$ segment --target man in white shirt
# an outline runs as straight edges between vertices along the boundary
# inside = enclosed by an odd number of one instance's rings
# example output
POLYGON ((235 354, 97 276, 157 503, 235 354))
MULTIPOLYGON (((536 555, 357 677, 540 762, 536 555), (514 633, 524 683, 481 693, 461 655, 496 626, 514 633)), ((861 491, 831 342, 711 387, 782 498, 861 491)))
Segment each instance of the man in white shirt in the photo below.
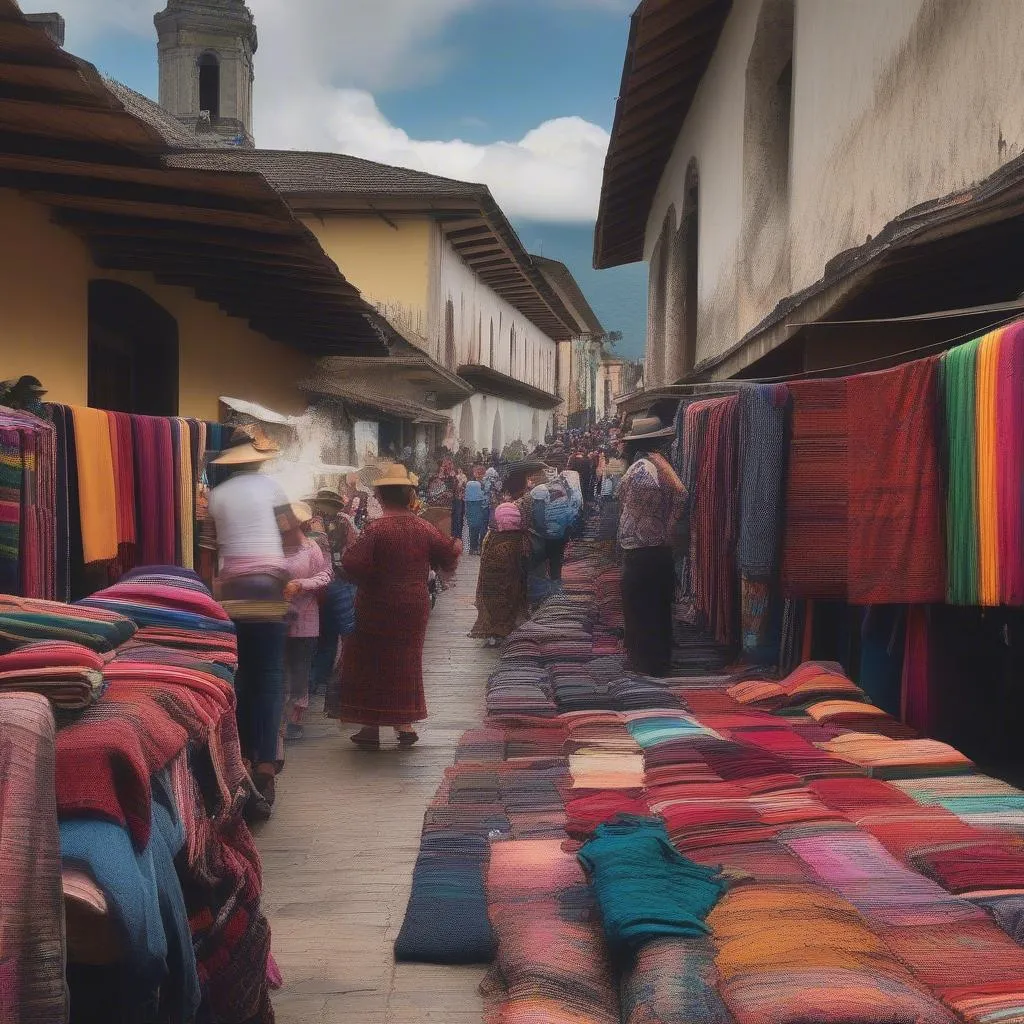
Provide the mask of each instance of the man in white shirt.
MULTIPOLYGON (((212 489, 208 507, 216 529, 219 556, 218 597, 268 601, 268 607, 280 607, 287 578, 284 568, 284 552, 278 514, 289 503, 282 489, 273 479, 258 472, 261 464, 277 456, 279 450, 266 440, 253 441, 247 432, 236 430, 232 446, 212 463, 231 472, 229 479, 212 489)), ((235 619, 239 663, 235 678, 239 735, 244 758, 251 767, 253 780, 262 800, 249 802, 250 816, 267 819, 274 801, 280 725, 284 702, 283 668, 287 626, 279 610, 271 614, 235 619)))

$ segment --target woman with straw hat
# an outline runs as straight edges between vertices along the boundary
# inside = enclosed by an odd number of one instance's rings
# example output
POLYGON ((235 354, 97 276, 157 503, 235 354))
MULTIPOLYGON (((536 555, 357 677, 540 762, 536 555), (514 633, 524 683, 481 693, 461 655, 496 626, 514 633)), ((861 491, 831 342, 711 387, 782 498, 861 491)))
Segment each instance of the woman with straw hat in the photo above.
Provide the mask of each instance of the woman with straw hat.
POLYGON ((434 526, 410 511, 419 480, 402 465, 394 464, 375 482, 375 491, 383 510, 382 517, 367 524, 359 539, 343 557, 344 570, 357 586, 355 631, 344 644, 340 672, 328 696, 327 713, 331 717, 363 726, 351 739, 361 749, 380 749, 380 726, 394 727, 400 748, 412 746, 419 738, 412 725, 426 718, 422 668, 422 655, 430 609, 427 580, 430 568, 453 572, 463 549, 461 541, 445 538, 434 526))

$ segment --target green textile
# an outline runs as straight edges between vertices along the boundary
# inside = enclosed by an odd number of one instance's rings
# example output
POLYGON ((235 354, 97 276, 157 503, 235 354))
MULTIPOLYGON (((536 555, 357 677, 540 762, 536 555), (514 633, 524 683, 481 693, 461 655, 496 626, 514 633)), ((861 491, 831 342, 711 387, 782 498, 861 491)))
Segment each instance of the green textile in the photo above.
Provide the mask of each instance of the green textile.
POLYGON ((946 428, 948 443, 947 547, 948 555, 948 600, 952 605, 976 605, 979 601, 979 579, 980 563, 978 514, 976 396, 977 363, 980 338, 948 351, 942 359, 942 392, 944 396, 946 428))
POLYGON ((588 872, 600 908, 606 937, 612 955, 620 960, 629 958, 648 942, 663 937, 701 936, 709 932, 704 920, 727 888, 718 871, 695 863, 680 854, 671 843, 664 824, 660 819, 621 814, 597 827, 593 838, 581 848, 578 857, 588 872))

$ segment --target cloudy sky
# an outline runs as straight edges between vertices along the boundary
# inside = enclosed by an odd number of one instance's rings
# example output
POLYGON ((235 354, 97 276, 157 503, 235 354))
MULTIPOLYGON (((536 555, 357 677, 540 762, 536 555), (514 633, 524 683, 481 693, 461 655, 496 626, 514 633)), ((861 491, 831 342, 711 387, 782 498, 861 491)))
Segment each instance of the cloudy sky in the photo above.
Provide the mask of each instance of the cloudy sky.
MULTIPOLYGON (((249 0, 261 38, 256 60, 255 133, 258 146, 338 151, 488 184, 530 249, 568 262, 608 330, 624 331, 623 354, 642 352, 646 299, 643 267, 598 273, 589 268, 593 223, 628 28, 628 15, 637 0, 249 0)), ((25 11, 60 10, 67 22, 67 49, 96 63, 101 70, 155 99, 158 92, 153 15, 165 0, 22 0, 25 11)))

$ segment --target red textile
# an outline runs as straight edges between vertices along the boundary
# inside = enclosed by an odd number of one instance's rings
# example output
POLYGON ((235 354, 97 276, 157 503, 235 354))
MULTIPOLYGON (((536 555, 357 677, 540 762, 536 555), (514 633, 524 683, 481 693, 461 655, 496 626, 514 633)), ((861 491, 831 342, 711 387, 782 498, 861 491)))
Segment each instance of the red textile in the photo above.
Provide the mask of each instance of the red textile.
POLYGON ((1018 606, 1024 604, 1024 505, 1021 493, 1021 477, 1024 443, 1024 322, 1017 322, 1004 330, 999 347, 997 378, 996 425, 996 471, 1000 590, 1001 603, 1018 606))
MULTIPOLYGON (((856 605, 944 602, 946 590, 945 562, 946 550, 943 520, 944 497, 936 432, 936 415, 939 360, 931 357, 881 372, 852 376, 847 383, 849 426, 849 469, 850 491, 848 557, 848 600, 856 605)), ((1013 476, 1019 488, 1019 469, 1015 468, 1013 476)))
POLYGON ((902 705, 901 716, 907 725, 924 735, 933 735, 935 723, 935 705, 933 689, 931 683, 931 651, 929 639, 929 612, 927 608, 911 606, 908 610, 906 632, 901 701, 902 705))
POLYGON ((132 695, 125 701, 119 700, 118 683, 112 683, 104 701, 89 709, 73 723, 57 732, 56 790, 59 814, 63 817, 99 817, 128 828, 137 849, 143 850, 149 842, 151 820, 151 776, 165 767, 183 750, 188 738, 186 730, 174 722, 156 701, 132 695))
POLYGON ((829 599, 845 599, 847 595, 847 556, 849 540, 848 405, 847 379, 798 381, 789 384, 793 400, 792 433, 787 474, 783 563, 783 583, 788 596, 829 599))
POLYGON ((134 445, 134 466, 138 499, 138 563, 144 565, 174 565, 177 561, 176 493, 174 469, 174 457, 170 421, 165 418, 142 416, 131 416, 134 445))
POLYGON ((422 720, 427 716, 422 674, 422 654, 430 609, 427 583, 430 566, 453 572, 457 562, 454 543, 426 521, 409 514, 388 515, 370 523, 344 557, 344 569, 358 585, 355 634, 345 639, 340 676, 340 695, 337 707, 331 707, 332 717, 365 725, 403 725, 422 720))

